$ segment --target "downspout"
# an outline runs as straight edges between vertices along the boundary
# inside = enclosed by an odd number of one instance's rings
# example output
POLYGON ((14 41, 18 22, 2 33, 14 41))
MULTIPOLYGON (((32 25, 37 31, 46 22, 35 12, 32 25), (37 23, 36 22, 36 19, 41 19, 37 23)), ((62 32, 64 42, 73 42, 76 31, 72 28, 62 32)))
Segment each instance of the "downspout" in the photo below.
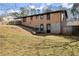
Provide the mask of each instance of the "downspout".
POLYGON ((62 11, 60 14, 60 34, 62 34, 62 11))

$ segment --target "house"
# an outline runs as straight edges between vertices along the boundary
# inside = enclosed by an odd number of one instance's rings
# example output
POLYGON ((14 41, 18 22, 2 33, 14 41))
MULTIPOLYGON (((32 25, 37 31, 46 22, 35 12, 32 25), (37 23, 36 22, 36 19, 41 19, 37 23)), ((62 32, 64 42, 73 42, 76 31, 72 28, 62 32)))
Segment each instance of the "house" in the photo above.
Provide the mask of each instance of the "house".
POLYGON ((8 15, 9 16, 4 16, 3 19, 3 23, 6 24, 18 24, 18 21, 21 21, 21 19, 16 19, 15 20, 16 16, 8 15))
POLYGON ((14 16, 9 16, 11 15, 7 16, 4 16, 3 19, 5 21, 13 21, 15 19, 12 19, 16 17, 14 16))
POLYGON ((67 14, 65 10, 58 10, 60 11, 56 11, 44 13, 40 14, 32 15, 24 17, 20 17, 24 20, 22 20, 22 25, 30 27, 34 29, 35 29, 36 32, 47 33, 59 34, 63 33, 63 22, 64 24, 67 18, 67 14))
POLYGON ((67 22, 68 16, 66 10, 57 10, 59 11, 55 11, 44 13, 33 15, 31 15, 23 17, 18 17, 22 19, 21 24, 24 26, 26 26, 33 29, 38 33, 38 32, 43 33, 47 33, 60 34, 71 34, 72 32, 72 26, 67 26, 67 22))

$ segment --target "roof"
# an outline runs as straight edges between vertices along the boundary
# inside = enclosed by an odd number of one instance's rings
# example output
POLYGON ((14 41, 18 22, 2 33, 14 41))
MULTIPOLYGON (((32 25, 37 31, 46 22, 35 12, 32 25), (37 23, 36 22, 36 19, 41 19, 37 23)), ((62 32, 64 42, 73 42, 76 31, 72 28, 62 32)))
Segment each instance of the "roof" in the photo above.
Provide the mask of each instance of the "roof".
POLYGON ((31 15, 22 17, 18 17, 14 19, 24 18, 36 16, 47 14, 53 13, 64 12, 65 12, 66 17, 68 17, 67 14, 66 10, 57 10, 59 11, 55 11, 43 13, 31 15))

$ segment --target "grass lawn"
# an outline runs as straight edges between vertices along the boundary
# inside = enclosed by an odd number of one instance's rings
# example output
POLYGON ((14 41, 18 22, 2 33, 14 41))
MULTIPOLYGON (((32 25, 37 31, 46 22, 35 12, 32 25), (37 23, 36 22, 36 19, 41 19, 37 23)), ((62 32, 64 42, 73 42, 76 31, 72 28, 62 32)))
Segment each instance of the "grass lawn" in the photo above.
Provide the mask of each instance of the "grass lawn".
POLYGON ((0 25, 0 55, 6 55, 10 56, 8 55, 25 56, 23 55, 27 56, 26 55, 30 56, 31 54, 32 56, 36 55, 34 56, 38 55, 45 56, 50 55, 48 56, 54 55, 52 56, 57 55, 55 56, 66 55, 64 56, 69 55, 79 55, 79 37, 77 36, 68 36, 54 35, 40 35, 42 34, 38 35, 34 35, 29 32, 28 31, 21 28, 21 27, 10 25, 0 25))

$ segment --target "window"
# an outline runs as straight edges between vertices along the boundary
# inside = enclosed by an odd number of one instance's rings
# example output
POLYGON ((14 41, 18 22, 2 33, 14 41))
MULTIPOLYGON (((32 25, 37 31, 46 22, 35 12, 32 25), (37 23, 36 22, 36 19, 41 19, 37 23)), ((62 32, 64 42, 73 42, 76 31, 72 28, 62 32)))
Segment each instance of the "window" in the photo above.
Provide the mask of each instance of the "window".
POLYGON ((36 16, 36 19, 38 19, 38 16, 36 16))
POLYGON ((50 14, 47 14, 47 20, 50 20, 50 14))
POLYGON ((44 25, 42 24, 40 24, 40 31, 44 31, 44 25))
POLYGON ((33 18, 34 17, 30 17, 31 21, 33 18))
POLYGON ((26 18, 23 18, 23 22, 26 22, 26 18))
POLYGON ((43 19, 43 15, 40 15, 40 19, 43 19))

